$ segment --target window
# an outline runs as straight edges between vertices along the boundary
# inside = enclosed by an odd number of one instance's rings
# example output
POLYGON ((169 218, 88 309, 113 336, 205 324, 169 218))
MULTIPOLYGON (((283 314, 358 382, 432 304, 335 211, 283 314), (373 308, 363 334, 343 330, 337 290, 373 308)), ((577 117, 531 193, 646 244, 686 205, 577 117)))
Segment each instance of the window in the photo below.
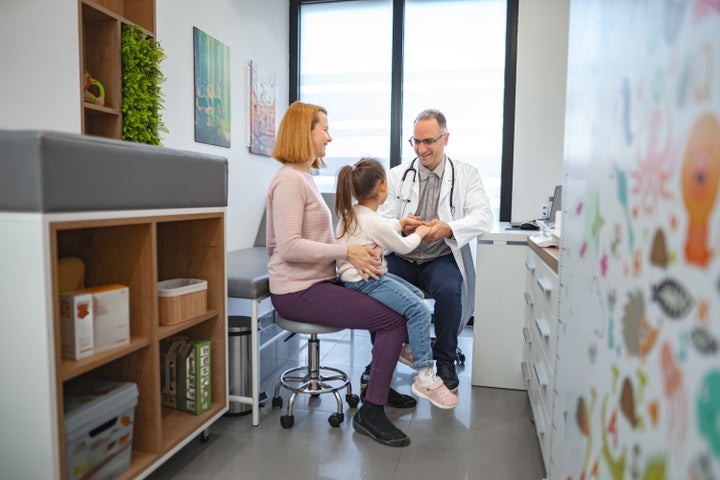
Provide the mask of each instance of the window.
POLYGON ((320 105, 328 109, 330 129, 334 141, 327 147, 326 168, 320 170, 316 180, 322 191, 335 191, 335 175, 343 165, 352 164, 363 156, 373 156, 389 165, 392 47, 392 1, 376 1, 368 0, 306 5, 301 9, 299 100, 320 105))
MULTIPOLYGON (((291 5, 291 16, 297 14, 299 28, 296 37, 291 30, 291 41, 297 40, 297 58, 291 58, 291 65, 297 65, 297 72, 291 71, 291 101, 296 99, 321 105, 328 109, 332 142, 327 151, 326 168, 319 171, 316 180, 322 191, 335 191, 335 175, 341 166, 353 163, 362 156, 374 156, 389 166, 414 159, 414 152, 407 142, 413 131, 413 119, 424 108, 437 108, 446 114, 450 136, 446 152, 451 159, 473 164, 480 172, 496 219, 509 220, 511 207, 508 193, 502 191, 502 176, 512 172, 512 147, 503 149, 503 131, 512 138, 512 117, 503 121, 509 94, 513 106, 514 89, 506 90, 507 81, 514 85, 514 78, 506 78, 506 32, 512 3, 505 0, 364 0, 325 2, 295 0, 291 5)), ((514 66, 514 50, 510 60, 514 66)))

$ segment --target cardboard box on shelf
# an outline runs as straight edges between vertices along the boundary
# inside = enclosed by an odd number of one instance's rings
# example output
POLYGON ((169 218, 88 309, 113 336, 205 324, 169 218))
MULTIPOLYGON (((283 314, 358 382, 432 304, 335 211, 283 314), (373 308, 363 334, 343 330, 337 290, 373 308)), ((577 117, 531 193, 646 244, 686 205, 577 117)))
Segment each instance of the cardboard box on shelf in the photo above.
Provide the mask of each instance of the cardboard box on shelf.
POLYGON ((208 411, 212 405, 211 390, 211 341, 184 337, 174 337, 161 342, 161 359, 162 397, 163 405, 197 415, 208 411))
POLYGON ((113 284, 88 288, 83 291, 92 294, 93 298, 94 328, 94 349, 96 353, 120 346, 129 344, 130 334, 129 309, 129 290, 127 286, 113 284))
POLYGON ((80 292, 68 292, 60 294, 60 316, 61 338, 61 352, 63 357, 78 359, 88 357, 94 353, 93 298, 91 294, 80 292))
POLYGON ((178 351, 183 343, 179 338, 171 338, 161 340, 160 345, 160 366, 161 392, 162 404, 172 408, 177 408, 177 380, 178 358, 178 351))

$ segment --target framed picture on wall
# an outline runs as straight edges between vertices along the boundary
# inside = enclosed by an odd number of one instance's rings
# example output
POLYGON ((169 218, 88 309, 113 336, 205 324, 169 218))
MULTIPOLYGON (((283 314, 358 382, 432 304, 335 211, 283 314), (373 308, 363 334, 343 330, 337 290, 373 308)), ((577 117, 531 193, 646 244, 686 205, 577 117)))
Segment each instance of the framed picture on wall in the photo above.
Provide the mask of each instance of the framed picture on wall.
POLYGON ((254 61, 249 63, 250 77, 250 139, 249 152, 270 157, 275 140, 276 88, 275 75, 258 66, 254 61))
POLYGON ((231 109, 230 48, 196 27, 193 27, 194 69, 194 111, 195 141, 229 148, 231 144, 231 109))

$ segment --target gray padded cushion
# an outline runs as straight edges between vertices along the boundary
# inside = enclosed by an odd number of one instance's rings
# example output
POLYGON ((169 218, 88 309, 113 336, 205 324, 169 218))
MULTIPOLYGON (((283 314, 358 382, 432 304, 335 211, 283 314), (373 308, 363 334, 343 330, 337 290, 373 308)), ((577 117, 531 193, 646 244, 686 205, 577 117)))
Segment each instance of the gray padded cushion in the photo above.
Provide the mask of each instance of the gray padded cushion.
POLYGON ((227 206, 228 164, 224 157, 76 134, 44 131, 22 131, 0 130, 0 211, 33 212, 56 212, 211 207, 227 206))
POLYGON ((276 313, 275 321, 277 325, 286 330, 297 333, 306 334, 320 334, 337 332, 343 330, 343 328, 332 327, 323 325, 315 324, 294 321, 283 317, 278 313, 276 313))
POLYGON ((266 247, 249 247, 242 249, 228 252, 226 257, 227 265, 227 271, 228 297, 238 298, 253 299, 261 298, 269 295, 269 278, 267 270, 267 266, 269 259, 266 247))

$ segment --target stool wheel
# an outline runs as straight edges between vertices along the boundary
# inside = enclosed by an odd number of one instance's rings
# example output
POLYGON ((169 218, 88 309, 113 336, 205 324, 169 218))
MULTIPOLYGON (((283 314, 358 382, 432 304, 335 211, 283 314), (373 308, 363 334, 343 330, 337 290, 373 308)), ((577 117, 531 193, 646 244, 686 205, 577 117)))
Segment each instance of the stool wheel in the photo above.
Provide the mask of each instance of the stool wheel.
POLYGON ((360 400, 357 394, 346 394, 346 401, 351 408, 356 408, 359 403, 360 400))
POLYGON ((288 429, 286 428, 291 428, 294 424, 294 416, 292 415, 284 415, 280 417, 280 423, 282 427, 283 428, 288 429))
POLYGON ((272 407, 273 409, 277 408, 281 408, 283 404, 283 400, 282 397, 278 396, 274 396, 272 400, 272 407))
POLYGON ((339 427, 340 425, 344 420, 344 414, 342 413, 333 413, 328 419, 328 421, 332 427, 339 427))

